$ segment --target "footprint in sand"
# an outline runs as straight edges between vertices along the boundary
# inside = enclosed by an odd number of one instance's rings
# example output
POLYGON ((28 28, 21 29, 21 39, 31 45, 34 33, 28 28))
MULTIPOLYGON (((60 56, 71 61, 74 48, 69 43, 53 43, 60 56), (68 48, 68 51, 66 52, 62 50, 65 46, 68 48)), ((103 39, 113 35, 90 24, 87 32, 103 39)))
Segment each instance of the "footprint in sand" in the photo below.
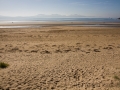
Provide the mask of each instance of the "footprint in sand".
POLYGON ((100 50, 98 49, 94 49, 94 52, 100 52, 100 50))
POLYGON ((42 51, 41 54, 50 54, 51 52, 46 50, 44 51, 42 51))

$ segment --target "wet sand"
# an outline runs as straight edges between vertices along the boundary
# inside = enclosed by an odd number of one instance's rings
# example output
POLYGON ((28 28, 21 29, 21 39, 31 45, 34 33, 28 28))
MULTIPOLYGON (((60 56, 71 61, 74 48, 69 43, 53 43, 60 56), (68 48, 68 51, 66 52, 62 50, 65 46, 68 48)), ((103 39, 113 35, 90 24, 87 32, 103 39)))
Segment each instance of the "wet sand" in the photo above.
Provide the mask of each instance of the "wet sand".
POLYGON ((5 69, 0 69, 0 89, 11 90, 120 90, 120 81, 113 78, 116 76, 120 77, 120 27, 83 27, 75 26, 53 25, 39 28, 23 28, 11 29, 13 28, 8 29, 0 28, 0 61, 7 62, 10 66, 5 69))

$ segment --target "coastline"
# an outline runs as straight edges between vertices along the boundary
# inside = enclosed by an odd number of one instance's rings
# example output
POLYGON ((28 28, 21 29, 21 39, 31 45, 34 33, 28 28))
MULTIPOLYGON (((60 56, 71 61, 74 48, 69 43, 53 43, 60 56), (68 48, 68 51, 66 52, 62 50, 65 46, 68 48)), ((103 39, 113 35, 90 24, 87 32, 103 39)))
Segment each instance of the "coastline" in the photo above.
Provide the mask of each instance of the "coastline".
POLYGON ((61 21, 56 22, 58 21, 56 21, 52 22, 54 21, 50 22, 47 22, 49 21, 45 22, 41 21, 42 22, 35 22, 37 21, 33 22, 34 21, 28 22, 30 21, 22 22, 23 21, 19 22, 21 21, 15 22, 10 21, 12 22, 8 22, 4 23, 6 22, 1 22, 0 24, 0 28, 39 28, 44 27, 59 26, 68 26, 83 27, 120 27, 120 23, 118 22, 87 22, 73 21, 65 21, 67 22, 61 21))

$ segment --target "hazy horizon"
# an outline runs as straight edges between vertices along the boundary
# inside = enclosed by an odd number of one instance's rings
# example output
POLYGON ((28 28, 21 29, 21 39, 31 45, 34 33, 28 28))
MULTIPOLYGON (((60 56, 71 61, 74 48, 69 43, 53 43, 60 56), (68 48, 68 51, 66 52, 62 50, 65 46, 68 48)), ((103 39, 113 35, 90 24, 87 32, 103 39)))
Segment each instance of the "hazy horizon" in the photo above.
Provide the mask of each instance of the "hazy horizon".
POLYGON ((52 16, 50 15, 57 17, 57 15, 63 17, 61 16, 82 17, 93 17, 108 18, 108 17, 112 18, 116 18, 120 17, 120 10, 119 12, 120 4, 120 0, 0 0, 0 15, 3 16, 9 16, 14 17, 21 16, 19 17, 34 16, 41 15, 48 16, 52 16))
POLYGON ((17 16, 12 16, 4 15, 0 15, 0 17, 58 17, 56 18, 63 17, 67 17, 65 18, 69 17, 74 18, 74 17, 76 18, 80 18, 84 17, 82 18, 87 17, 96 17, 94 16, 87 16, 76 14, 67 15, 55 14, 36 14, 38 15, 26 16, 19 16, 21 15, 17 16))
POLYGON ((120 18, 118 17, 108 17, 110 16, 106 17, 102 17, 92 16, 87 16, 75 14, 67 15, 53 14, 37 14, 39 15, 27 16, 19 16, 21 15, 17 16, 12 16, 4 15, 0 15, 0 18, 6 17, 11 18, 18 18, 16 17, 25 18, 120 18))

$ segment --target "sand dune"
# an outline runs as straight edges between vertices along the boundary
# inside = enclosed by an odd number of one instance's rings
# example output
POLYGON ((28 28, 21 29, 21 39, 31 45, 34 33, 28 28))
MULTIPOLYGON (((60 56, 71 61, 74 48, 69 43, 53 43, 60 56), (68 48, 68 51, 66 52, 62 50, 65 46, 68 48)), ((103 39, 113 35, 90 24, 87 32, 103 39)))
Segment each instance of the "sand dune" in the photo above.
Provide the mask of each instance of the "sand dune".
POLYGON ((116 76, 120 77, 120 28, 110 27, 89 27, 55 26, 51 26, 49 27, 36 28, 26 29, 28 28, 22 29, 0 29, 0 61, 4 62, 9 63, 9 67, 5 69, 0 69, 0 89, 3 90, 120 90, 120 81, 114 78, 116 76))

